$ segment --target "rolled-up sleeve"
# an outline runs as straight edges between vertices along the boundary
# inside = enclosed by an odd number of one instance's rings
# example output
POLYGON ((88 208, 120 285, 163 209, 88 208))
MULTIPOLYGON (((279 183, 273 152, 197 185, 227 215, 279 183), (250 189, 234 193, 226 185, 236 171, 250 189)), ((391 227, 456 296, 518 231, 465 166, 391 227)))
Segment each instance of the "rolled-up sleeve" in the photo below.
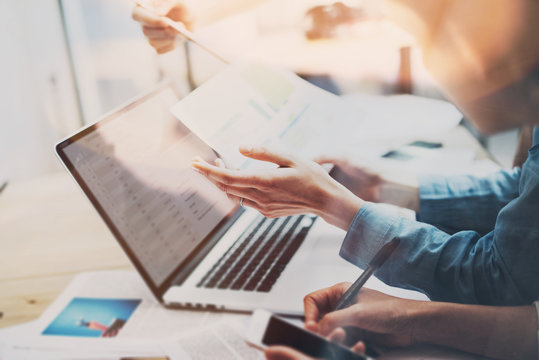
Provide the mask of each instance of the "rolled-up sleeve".
POLYGON ((400 245, 387 262, 376 271, 375 275, 390 285, 421 291, 434 300, 487 305, 527 305, 539 299, 539 225, 539 126, 534 131, 534 146, 528 151, 528 158, 521 170, 501 172, 486 178, 460 177, 460 181, 430 181, 431 191, 424 190, 423 195, 430 195, 431 200, 422 199, 420 222, 401 217, 379 204, 365 203, 355 215, 341 248, 340 256, 363 269, 382 246, 397 235, 401 240, 400 245), (440 225, 451 225, 456 232, 445 232, 440 225), (518 193, 514 197, 509 189, 518 193))
POLYGON ((365 268, 378 250, 396 235, 401 239, 400 245, 387 262, 375 272, 376 276, 389 285, 420 291, 433 300, 477 304, 506 305, 529 304, 530 302, 523 299, 493 241, 493 232, 482 237, 475 231, 463 231, 450 235, 431 225, 403 218, 379 205, 366 202, 356 215, 343 242, 340 253, 343 258, 361 268, 365 268))
POLYGON ((520 168, 515 168, 511 170, 503 170, 484 177, 465 175, 444 176, 423 174, 418 176, 420 200, 420 210, 417 215, 417 220, 437 227, 448 233, 453 233, 463 230, 472 230, 484 235, 493 229, 498 212, 512 200, 518 196, 518 191, 520 172, 520 168))

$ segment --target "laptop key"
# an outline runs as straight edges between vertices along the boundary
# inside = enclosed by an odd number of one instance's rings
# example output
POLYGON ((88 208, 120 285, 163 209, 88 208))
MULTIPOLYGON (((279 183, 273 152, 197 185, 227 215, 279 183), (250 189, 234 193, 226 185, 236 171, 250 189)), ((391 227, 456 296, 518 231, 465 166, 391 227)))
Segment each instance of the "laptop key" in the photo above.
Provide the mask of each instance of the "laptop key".
POLYGON ((249 281, 243 290, 252 291, 256 289, 270 267, 281 251, 284 245, 279 246, 282 244, 286 244, 290 239, 295 231, 297 226, 301 223, 303 216, 298 216, 293 225, 289 228, 284 237, 279 240, 279 244, 273 248, 269 254, 263 261, 262 265, 258 268, 253 276, 249 281))
POLYGON ((226 259, 231 255, 234 250, 237 243, 243 241, 246 235, 252 232, 252 228, 254 224, 253 222, 240 236, 233 246, 230 247, 225 253, 210 269, 195 286, 200 287, 211 282, 215 282, 216 279, 211 279, 215 274, 222 266, 226 259))
POLYGON ((197 286, 203 286, 207 288, 231 289, 236 290, 269 292, 305 238, 307 233, 311 226, 304 226, 307 218, 303 215, 282 218, 277 218, 265 223, 265 218, 258 222, 252 231, 246 232, 233 245, 216 263, 205 277, 197 286), (298 233, 298 226, 303 226, 300 231, 298 233))
POLYGON ((223 289, 228 288, 237 277, 238 274, 243 271, 252 254, 261 244, 277 221, 277 219, 273 219, 264 230, 262 234, 254 241, 250 244, 251 246, 244 253, 239 260, 236 261, 234 265, 230 264, 232 267, 223 280, 219 283, 218 288, 223 289))
POLYGON ((227 269, 230 267, 233 262, 232 258, 239 247, 253 236, 258 230, 266 218, 262 218, 262 220, 253 221, 245 232, 242 233, 238 239, 234 243, 225 253, 211 268, 198 283, 197 287, 203 286, 209 288, 214 288, 222 278, 227 269))
POLYGON ((276 261, 275 264, 256 290, 260 292, 269 292, 288 264, 305 239, 310 227, 304 227, 294 238, 293 240, 287 248, 276 261))

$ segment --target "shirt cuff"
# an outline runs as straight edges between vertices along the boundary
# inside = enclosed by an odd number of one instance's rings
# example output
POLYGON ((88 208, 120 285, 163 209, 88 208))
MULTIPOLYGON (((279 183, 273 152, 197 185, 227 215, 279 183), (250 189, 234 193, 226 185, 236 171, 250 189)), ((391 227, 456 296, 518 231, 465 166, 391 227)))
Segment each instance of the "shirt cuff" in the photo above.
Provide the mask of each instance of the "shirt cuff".
POLYGON ((418 174, 417 178, 418 182, 419 196, 419 211, 417 214, 417 220, 422 222, 431 223, 429 217, 429 213, 432 200, 447 198, 449 194, 447 190, 447 176, 426 174, 418 174))
POLYGON ((369 263, 384 244, 388 242, 396 235, 395 226, 401 218, 400 216, 391 212, 379 205, 369 202, 365 202, 356 214, 344 239, 340 251, 340 256, 349 262, 363 269, 367 267, 369 263))

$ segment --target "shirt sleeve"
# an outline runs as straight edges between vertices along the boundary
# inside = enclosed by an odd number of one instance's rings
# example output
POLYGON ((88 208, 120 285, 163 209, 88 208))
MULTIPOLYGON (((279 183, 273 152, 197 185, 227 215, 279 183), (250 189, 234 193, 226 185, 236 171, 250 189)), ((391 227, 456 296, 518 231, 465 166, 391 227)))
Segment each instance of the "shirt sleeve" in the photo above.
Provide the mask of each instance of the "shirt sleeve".
POLYGON ((472 230, 484 235, 493 229, 498 212, 513 199, 518 196, 518 189, 520 174, 520 168, 496 172, 488 176, 481 177, 465 175, 446 176, 434 175, 418 175, 420 202, 420 211, 417 215, 418 220, 435 226, 451 234, 461 230, 472 230))
MULTIPOLYGON (((365 202, 355 216, 342 245, 341 254, 346 260, 364 268, 382 246, 397 235, 401 240, 400 245, 384 265, 374 274, 389 285, 421 291, 434 300, 487 305, 527 305, 539 299, 539 227, 538 223, 539 205, 539 142, 529 150, 527 160, 520 171, 517 196, 496 213, 493 230, 485 234, 473 230, 465 230, 450 234, 432 225, 404 218, 389 211, 379 204, 365 202)), ((462 208, 467 215, 459 227, 473 227, 473 219, 483 219, 481 212, 488 210, 468 202, 473 211, 462 208)))
MULTIPOLYGON (((530 304, 535 298, 530 299, 522 293, 522 288, 515 283, 511 269, 506 264, 506 260, 497 249, 494 232, 482 236, 473 231, 463 231, 450 235, 431 225, 407 219, 388 211, 379 205, 367 202, 360 209, 356 215, 343 242, 340 253, 343 258, 361 268, 367 267, 368 263, 382 246, 397 235, 401 240, 399 246, 387 262, 375 272, 376 276, 389 285, 424 292, 431 300, 490 305, 519 305, 530 304)), ((537 287, 534 279, 534 267, 526 269, 528 276, 522 279, 521 286, 528 286, 535 291, 537 287)), ((528 267, 533 259, 511 259, 511 263, 522 260, 528 267)))

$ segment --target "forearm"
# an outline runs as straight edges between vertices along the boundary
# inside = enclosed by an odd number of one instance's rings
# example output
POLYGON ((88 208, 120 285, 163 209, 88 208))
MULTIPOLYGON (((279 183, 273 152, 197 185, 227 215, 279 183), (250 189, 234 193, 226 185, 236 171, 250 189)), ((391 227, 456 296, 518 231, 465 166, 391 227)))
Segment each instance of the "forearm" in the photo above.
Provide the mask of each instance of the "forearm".
POLYGON ((414 315, 414 340, 419 343, 427 343, 445 346, 498 359, 537 359, 537 315, 534 306, 508 307, 498 307, 454 304, 449 303, 425 302, 417 304, 420 308, 414 315))
POLYGON ((417 220, 433 225, 451 234, 463 230, 472 230, 484 235, 493 229, 500 210, 518 195, 520 173, 520 169, 500 171, 486 176, 454 175, 450 176, 421 174, 418 177, 420 205, 420 211, 417 215, 417 220))
POLYGON ((379 202, 390 204, 410 209, 419 213, 420 207, 420 200, 418 182, 415 174, 399 174, 399 176, 394 175, 392 176, 382 176, 382 182, 380 186, 379 202))
POLYGON ((507 261, 513 264, 517 262, 527 269, 534 269, 533 257, 527 254, 538 254, 534 250, 535 238, 523 228, 502 227, 499 231, 482 236, 472 231, 464 231, 450 235, 430 225, 404 218, 377 204, 365 202, 354 218, 341 247, 340 254, 343 258, 361 268, 365 268, 376 253, 382 246, 396 236, 401 239, 398 251, 393 254, 391 260, 378 269, 374 274, 388 285, 421 291, 433 300, 449 302, 491 305, 524 305, 533 302, 537 297, 537 288, 532 279, 531 270, 514 273, 509 272, 507 261), (509 244, 514 244, 513 239, 517 239, 530 250, 515 254, 509 244), (506 258, 501 257, 498 247, 503 247, 502 251, 506 258))
POLYGON ((322 191, 323 205, 318 211, 314 211, 315 214, 322 217, 325 221, 346 231, 350 226, 356 214, 364 203, 365 202, 339 183, 332 181, 329 186, 322 191))

